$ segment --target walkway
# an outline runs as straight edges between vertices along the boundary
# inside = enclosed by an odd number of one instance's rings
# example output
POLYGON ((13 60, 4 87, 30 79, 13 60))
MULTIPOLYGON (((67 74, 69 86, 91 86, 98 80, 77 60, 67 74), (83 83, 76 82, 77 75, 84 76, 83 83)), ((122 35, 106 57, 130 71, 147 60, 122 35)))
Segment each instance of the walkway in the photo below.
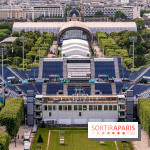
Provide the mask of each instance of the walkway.
POLYGON ((97 44, 98 43, 94 41, 93 45, 92 43, 92 48, 93 48, 95 52, 96 50, 96 57, 99 58, 104 57, 103 53, 100 48, 101 47, 97 44))
MULTIPOLYGON (((21 138, 22 134, 23 136, 26 131, 27 133, 27 130, 31 130, 33 128, 31 127, 20 126, 16 139, 16 148, 15 145, 15 138, 11 140, 11 142, 9 146, 9 150, 24 150, 24 148, 23 139, 21 138), (19 134, 19 138, 18 140, 18 136, 19 134)), ((33 138, 29 141, 33 142, 33 138)), ((33 133, 30 135, 33 136, 35 135, 32 135, 33 133)))
MULTIPOLYGON (((132 141, 132 144, 134 148, 134 150, 150 150, 150 142, 149 142, 149 147, 148 147, 148 139, 150 138, 148 137, 147 133, 143 129, 141 129, 141 141, 132 141)), ((150 140, 149 140, 150 141, 150 140)))
MULTIPOLYGON (((58 46, 57 41, 53 41, 51 48, 50 46, 50 51, 53 52, 55 52, 56 54, 57 48, 58 46)), ((50 58, 56 57, 55 56, 55 54, 51 54, 49 53, 47 57, 50 58)))

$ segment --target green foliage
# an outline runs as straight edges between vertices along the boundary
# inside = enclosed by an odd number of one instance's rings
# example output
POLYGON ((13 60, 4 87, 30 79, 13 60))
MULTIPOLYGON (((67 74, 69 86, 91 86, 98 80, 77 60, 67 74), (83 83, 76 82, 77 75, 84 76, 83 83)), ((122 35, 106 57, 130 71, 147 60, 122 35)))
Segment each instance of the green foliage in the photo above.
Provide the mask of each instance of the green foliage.
POLYGON ((12 37, 19 37, 19 35, 20 37, 19 32, 16 31, 12 33, 12 37))
POLYGON ((3 107, 3 105, 0 101, 0 112, 3 107))
POLYGON ((38 22, 36 21, 40 20, 41 16, 36 18, 35 17, 34 22, 38 22))
POLYGON ((150 138, 150 99, 143 98, 139 98, 141 99, 138 99, 137 111, 139 119, 140 119, 141 124, 143 128, 147 133, 149 136, 150 138))
POLYGON ((41 128, 45 128, 46 126, 43 120, 41 127, 41 128))
POLYGON ((143 28, 144 30, 145 28, 145 24, 143 19, 136 19, 135 24, 136 22, 137 28, 137 30, 140 34, 143 28))
POLYGON ((40 133, 38 140, 36 141, 39 143, 43 143, 43 139, 40 133))
POLYGON ((119 18, 123 19, 127 19, 127 17, 124 13, 120 11, 116 11, 114 16, 114 20, 118 19, 119 18))
POLYGON ((142 10, 141 8, 140 12, 140 16, 143 17, 143 14, 146 13, 150 13, 150 11, 148 10, 142 10))
POLYGON ((104 15, 101 11, 97 11, 94 16, 95 17, 103 17, 104 15))
POLYGON ((15 137, 16 136, 19 129, 21 123, 24 119, 24 102, 23 98, 7 98, 5 102, 5 107, 3 107, 0 113, 0 119, 1 125, 5 125, 6 127, 7 132, 8 132, 11 137, 15 137))
POLYGON ((11 139, 7 132, 0 132, 0 150, 9 150, 9 144, 11 143, 11 139))

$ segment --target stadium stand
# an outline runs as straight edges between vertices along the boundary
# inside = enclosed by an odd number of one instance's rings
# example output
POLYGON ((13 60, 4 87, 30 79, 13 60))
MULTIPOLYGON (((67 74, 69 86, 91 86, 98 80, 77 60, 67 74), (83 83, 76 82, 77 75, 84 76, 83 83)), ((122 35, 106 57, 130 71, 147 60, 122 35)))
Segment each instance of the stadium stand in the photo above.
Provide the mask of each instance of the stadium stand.
POLYGON ((140 70, 132 72, 132 73, 129 78, 131 79, 129 80, 133 80, 137 78, 146 68, 141 68, 140 70))
POLYGON ((43 76, 41 77, 46 78, 48 78, 50 74, 60 75, 61 79, 63 75, 63 62, 43 62, 43 76))
POLYGON ((31 71, 26 71, 27 74, 29 78, 38 78, 39 67, 38 69, 38 67, 34 67, 34 69, 32 66, 31 71))
POLYGON ((123 78, 129 78, 131 74, 131 71, 128 71, 127 68, 123 68, 123 78))
POLYGON ((103 93, 101 94, 105 94, 104 95, 106 94, 108 95, 112 94, 112 92, 111 83, 95 83, 95 90, 101 90, 99 91, 103 93))
POLYGON ((121 58, 118 58, 118 66, 119 70, 120 78, 123 78, 123 71, 122 67, 121 58))
POLYGON ((121 91, 123 87, 124 83, 115 83, 116 85, 116 91, 118 95, 121 91))
POLYGON ((47 83, 47 87, 46 94, 50 94, 55 95, 57 94, 58 90, 63 90, 63 83, 47 83))
POLYGON ((12 68, 14 71, 15 72, 23 79, 27 79, 28 78, 25 72, 21 71, 17 68, 12 68))
POLYGON ((104 61, 106 62, 95 62, 95 78, 97 78, 99 74, 108 75, 109 75, 110 78, 115 77, 116 77, 115 74, 114 62, 110 61, 111 62, 107 61, 104 61))

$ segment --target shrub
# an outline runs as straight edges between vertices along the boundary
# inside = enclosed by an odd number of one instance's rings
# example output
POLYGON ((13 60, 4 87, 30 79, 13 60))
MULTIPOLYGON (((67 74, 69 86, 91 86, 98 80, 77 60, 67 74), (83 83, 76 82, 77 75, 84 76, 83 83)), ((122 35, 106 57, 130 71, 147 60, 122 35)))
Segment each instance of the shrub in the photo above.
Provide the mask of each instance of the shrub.
POLYGON ((3 105, 0 101, 0 112, 3 107, 3 105))
POLYGON ((40 134, 37 141, 39 143, 43 143, 43 139, 41 135, 42 134, 40 134))
POLYGON ((11 143, 11 139, 9 135, 7 134, 9 133, 4 132, 0 132, 0 150, 9 150, 9 144, 11 143))
POLYGON ((4 106, 0 112, 0 119, 1 125, 5 125, 6 127, 7 132, 8 132, 11 137, 15 137, 19 129, 21 123, 24 119, 24 102, 23 98, 7 98, 5 102, 5 108, 4 106))

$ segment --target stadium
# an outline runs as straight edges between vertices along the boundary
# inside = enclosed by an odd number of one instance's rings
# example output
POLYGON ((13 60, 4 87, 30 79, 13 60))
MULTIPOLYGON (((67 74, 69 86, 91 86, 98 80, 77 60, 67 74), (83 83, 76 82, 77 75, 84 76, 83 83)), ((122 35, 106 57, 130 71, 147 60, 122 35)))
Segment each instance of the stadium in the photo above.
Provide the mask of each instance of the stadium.
MULTIPOLYGON (((33 68, 29 71, 23 72, 16 68, 12 68, 9 66, 4 66, 4 80, 7 86, 5 86, 5 97, 23 97, 27 110, 26 114, 27 116, 27 126, 33 126, 42 120, 51 126, 60 125, 87 125, 89 121, 101 122, 102 121, 107 122, 128 121, 134 121, 136 106, 138 98, 148 98, 150 89, 148 84, 142 84, 138 82, 144 79, 149 82, 150 67, 142 68, 138 71, 132 72, 123 67, 121 58, 116 58, 98 57, 98 58, 91 56, 91 44, 96 36, 97 31, 105 32, 109 33, 114 31, 117 32, 124 30, 130 30, 137 31, 136 24, 127 22, 120 23, 116 22, 112 23, 98 22, 84 22, 73 21, 69 22, 35 23, 14 23, 13 28, 13 32, 22 30, 29 31, 39 30, 41 32, 45 31, 49 33, 53 32, 58 44, 62 46, 61 53, 61 57, 57 58, 40 58, 39 67, 33 68), (19 82, 11 84, 15 80, 19 82)), ((0 75, 2 76, 2 72, 0 71, 0 75)), ((0 70, 2 69, 0 65, 0 70)))

